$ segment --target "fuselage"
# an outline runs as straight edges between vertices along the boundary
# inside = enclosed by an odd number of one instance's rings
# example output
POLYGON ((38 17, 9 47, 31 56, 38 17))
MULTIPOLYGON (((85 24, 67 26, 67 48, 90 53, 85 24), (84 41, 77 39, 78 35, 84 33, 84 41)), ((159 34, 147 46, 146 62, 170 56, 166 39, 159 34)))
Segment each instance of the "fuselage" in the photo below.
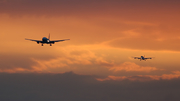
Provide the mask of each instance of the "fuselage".
POLYGON ((48 38, 44 37, 43 36, 41 44, 42 43, 49 43, 50 41, 48 38))
POLYGON ((145 60, 146 59, 142 56, 141 55, 141 60, 145 60))

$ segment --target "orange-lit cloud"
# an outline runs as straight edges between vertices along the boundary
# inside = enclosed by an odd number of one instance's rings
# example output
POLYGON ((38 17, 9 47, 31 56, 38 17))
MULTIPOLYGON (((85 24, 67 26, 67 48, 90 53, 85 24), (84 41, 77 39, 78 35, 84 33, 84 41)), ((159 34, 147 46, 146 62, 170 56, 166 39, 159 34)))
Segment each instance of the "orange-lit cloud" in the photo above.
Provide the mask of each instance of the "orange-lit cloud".
MULTIPOLYGON (((94 68, 98 69, 99 68, 105 68, 109 67, 113 65, 113 63, 107 61, 103 56, 99 56, 94 53, 94 52, 89 50, 82 46, 78 47, 79 46, 70 46, 72 47, 61 48, 57 49, 60 50, 62 52, 63 56, 59 56, 55 58, 47 60, 37 59, 31 59, 38 64, 35 65, 31 67, 33 68, 41 71, 48 72, 57 72, 78 71, 80 70, 81 72, 75 72, 80 74, 87 71, 90 71, 89 73, 91 74, 94 71, 92 70, 91 72, 90 69, 94 68), (81 71, 82 69, 83 71, 81 71), (57 71, 54 71, 55 70, 57 71)), ((95 69, 94 73, 96 71, 95 69)))
MULTIPOLYGON (((149 75, 153 74, 161 75, 165 73, 172 71, 179 71, 178 66, 178 62, 179 58, 175 56, 177 56, 178 52, 173 53, 169 52, 170 53, 166 52, 162 53, 161 51, 159 52, 148 51, 142 52, 132 50, 118 49, 110 47, 105 46, 101 44, 91 45, 76 45, 66 46, 60 47, 55 45, 51 47, 49 46, 45 46, 43 47, 35 44, 37 49, 35 49, 32 51, 27 51, 22 54, 18 53, 19 54, 14 55, 14 53, 1 55, 2 59, 4 56, 4 58, 1 63, 1 67, 0 68, 3 70, 11 70, 15 72, 20 72, 15 69, 17 68, 21 68, 25 70, 21 72, 37 72, 50 73, 48 72, 55 73, 60 73, 72 71, 75 73, 80 74, 101 75, 105 76, 110 75, 125 75, 123 76, 131 75, 131 73, 134 75, 143 75, 147 74, 149 75), (159 55, 154 59, 146 61, 141 61, 127 58, 130 56, 138 56, 133 54, 142 54, 140 53, 153 54, 155 53, 159 55)), ((148 55, 151 56, 153 55, 148 55)))
POLYGON ((159 70, 155 67, 146 67, 140 66, 134 63, 128 62, 126 62, 124 63, 119 66, 115 66, 110 68, 109 70, 115 71, 115 72, 119 71, 123 71, 123 70, 128 72, 131 71, 145 72, 149 72, 157 70, 159 70))
MULTIPOLYGON (((159 36, 152 37, 154 36, 147 37, 149 36, 145 36, 141 34, 140 36, 135 36, 134 38, 134 35, 131 35, 131 37, 126 37, 113 40, 107 43, 109 45, 115 47, 130 49, 143 50, 165 50, 176 51, 180 51, 180 48, 178 46, 180 42, 180 38, 176 36, 167 38, 163 38, 163 36, 159 37, 159 36)), ((145 31, 144 33, 146 33, 145 31)))
POLYGON ((26 73, 39 72, 34 70, 18 67, 15 67, 17 68, 7 69, 0 69, 0 73, 26 73))

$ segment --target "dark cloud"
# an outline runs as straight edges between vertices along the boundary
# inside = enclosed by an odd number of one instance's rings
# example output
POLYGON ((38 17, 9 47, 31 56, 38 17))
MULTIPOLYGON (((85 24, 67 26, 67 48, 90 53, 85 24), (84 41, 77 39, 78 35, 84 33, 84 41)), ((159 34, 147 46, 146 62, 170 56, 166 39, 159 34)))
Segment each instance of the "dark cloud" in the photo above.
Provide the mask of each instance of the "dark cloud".
MULTIPOLYGON (((0 13, 12 14, 19 15, 17 14, 38 15, 62 15, 60 16, 69 15, 75 15, 80 14, 81 16, 83 12, 85 16, 87 13, 93 14, 91 13, 98 14, 108 14, 119 15, 123 14, 128 15, 132 15, 136 18, 137 17, 139 17, 145 13, 152 16, 154 15, 148 14, 147 12, 151 11, 152 10, 156 10, 156 12, 153 12, 156 14, 163 9, 169 9, 173 8, 174 9, 178 9, 179 7, 178 5, 180 2, 176 0, 170 1, 163 1, 163 2, 160 0, 135 0, 137 1, 131 0, 105 0, 107 1, 101 0, 75 0, 77 1, 71 0, 4 0, 0 2, 0 13), (140 15, 135 14, 140 11, 141 12, 143 13, 140 15)), ((167 12, 162 12, 160 13, 165 13, 170 11, 165 11, 167 12)))
POLYGON ((122 81, 106 81, 102 82, 95 80, 95 76, 91 76, 77 75, 71 72, 67 73, 61 74, 0 74, 0 82, 1 80, 0 87, 0 100, 3 101, 7 101, 5 100, 12 101, 50 101, 48 100, 58 101, 62 100, 63 101, 121 101, 119 100, 128 101, 145 101, 143 100, 150 101, 167 101, 171 100, 174 101, 178 101, 180 97, 179 96, 180 91, 179 90, 180 80, 178 79, 168 80, 150 81, 146 82, 130 81, 126 80, 122 81))
POLYGON ((13 14, 17 15, 16 14, 38 15, 52 15, 50 14, 57 15, 67 15, 68 13, 71 14, 75 14, 79 12, 86 12, 83 10, 87 9, 91 9, 86 5, 90 5, 96 2, 93 0, 92 1, 86 0, 85 1, 81 0, 75 0, 77 1, 71 0, 38 0, 8 0, 6 1, 1 3, 1 8, 0 12, 2 13, 13 14), (82 9, 83 8, 85 9, 82 9))

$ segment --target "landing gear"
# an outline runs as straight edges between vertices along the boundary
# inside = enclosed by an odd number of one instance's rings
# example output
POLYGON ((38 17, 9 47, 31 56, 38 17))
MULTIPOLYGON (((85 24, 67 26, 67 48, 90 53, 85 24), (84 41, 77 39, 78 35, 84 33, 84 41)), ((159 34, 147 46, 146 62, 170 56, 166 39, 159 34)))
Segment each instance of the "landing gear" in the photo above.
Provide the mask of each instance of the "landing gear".
POLYGON ((40 45, 43 46, 43 45, 44 44, 40 45))
POLYGON ((52 44, 49 45, 52 46, 52 44))

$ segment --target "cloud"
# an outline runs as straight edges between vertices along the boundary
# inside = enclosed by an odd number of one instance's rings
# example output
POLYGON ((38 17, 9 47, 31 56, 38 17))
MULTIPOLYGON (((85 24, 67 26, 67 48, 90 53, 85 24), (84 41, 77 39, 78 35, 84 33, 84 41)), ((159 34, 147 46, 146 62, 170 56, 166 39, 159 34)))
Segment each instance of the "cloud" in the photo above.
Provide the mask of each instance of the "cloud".
POLYGON ((1 57, 0 64, 0 68, 1 70, 5 70, 8 69, 6 70, 17 68, 31 69, 31 67, 33 64, 37 64, 35 62, 30 59, 28 55, 17 54, 13 54, 9 53, 10 54, 0 54, 0 59, 1 57))
POLYGON ((113 40, 108 43, 109 46, 115 47, 128 49, 141 50, 149 50, 160 51, 164 50, 175 51, 180 51, 180 48, 178 47, 178 43, 180 43, 180 39, 178 37, 176 38, 171 38, 173 39, 169 38, 170 39, 164 38, 152 38, 148 37, 150 38, 144 37, 128 37, 130 38, 126 37, 128 38, 121 38, 113 40))
POLYGON ((51 48, 47 47, 46 46, 42 47, 37 46, 37 48, 33 48, 33 51, 30 51, 31 47, 27 47, 30 49, 22 52, 18 51, 18 52, 13 51, 13 53, 2 53, 0 57, 3 58, 0 62, 1 66, 0 67, 0 72, 17 73, 21 72, 22 73, 30 72, 47 73, 51 72, 52 73, 60 73, 64 72, 73 71, 80 74, 87 74, 85 73, 92 74, 104 74, 105 76, 105 72, 98 73, 98 71, 108 71, 107 67, 111 66, 114 64, 110 61, 108 61, 106 57, 101 54, 105 54, 104 53, 98 54, 93 50, 97 50, 95 46, 93 45, 84 45, 86 46, 81 45, 79 46, 71 46, 55 47, 55 46, 51 48))
MULTIPOLYGON (((62 47, 57 45, 52 47, 47 46, 43 47, 37 45, 36 48, 32 48, 32 51, 30 51, 31 47, 27 51, 23 51, 23 53, 17 53, 13 51, 15 53, 0 55, 5 59, 1 60, 0 72, 17 73, 30 73, 28 72, 34 73, 38 72, 39 73, 62 73, 72 71, 78 74, 96 75, 103 76, 107 77, 108 75, 115 76, 120 76, 153 75, 158 75, 167 74, 172 71, 179 71, 178 66, 178 58, 174 58, 180 53, 154 52, 144 52, 148 54, 156 53, 158 58, 155 60, 139 62, 141 61, 132 60, 128 60, 128 56, 133 54, 141 54, 142 52, 130 50, 123 50, 119 49, 111 48, 101 45, 97 44, 99 45, 79 45, 64 46, 62 47)), ((147 56, 151 56, 153 55, 149 55, 147 56)))
POLYGON ((103 79, 99 78, 96 79, 99 81, 114 80, 121 81, 125 80, 136 81, 144 81, 159 80, 168 80, 180 78, 180 71, 174 71, 173 74, 164 74, 160 76, 156 75, 144 75, 130 76, 108 76, 108 77, 103 79))
MULTIPOLYGON (((39 53, 37 49, 36 49, 29 51, 22 51, 23 49, 19 49, 17 50, 22 50, 20 51, 15 51, 16 49, 12 50, 14 49, 12 48, 11 52, 1 52, 0 57, 1 58, 0 61, 0 72, 15 73, 19 73, 19 72, 23 73, 30 72, 39 72, 39 69, 35 68, 33 68, 34 65, 38 65, 38 62, 34 61, 33 58, 42 60, 43 61, 55 58, 54 54, 49 53, 47 48, 47 50, 42 49, 39 53), (43 52, 41 51, 44 50, 43 52)), ((10 49, 6 50, 9 51, 9 50, 10 49)), ((55 51, 54 53, 56 54, 55 51)))
POLYGON ((134 63, 130 62, 126 62, 124 63, 119 66, 115 66, 110 68, 109 70, 111 70, 115 72, 120 71, 124 71, 128 72, 132 71, 141 72, 149 72, 158 70, 160 70, 155 67, 146 67, 140 66, 134 63))
POLYGON ((78 100, 85 101, 121 101, 119 100, 128 101, 132 101, 133 98, 134 100, 135 101, 143 101, 147 99, 149 99, 146 101, 167 101, 171 100, 176 101, 180 98, 179 95, 180 83, 179 79, 167 80, 152 81, 144 82, 130 81, 126 80, 122 81, 105 81, 101 82, 96 80, 96 76, 84 75, 79 75, 75 74, 72 72, 66 72, 68 73, 58 74, 40 74, 36 73, 30 74, 22 74, 18 73, 12 74, 0 73, 0 82, 1 80, 0 87, 0 93, 1 95, 0 100, 4 101, 8 100, 9 101, 31 101, 29 100, 38 101, 50 101, 48 100, 58 101, 62 100, 69 101, 80 101, 78 100))
POLYGON ((29 72, 34 72, 32 70, 19 67, 19 69, 17 66, 16 68, 8 69, 0 69, 0 73, 16 73, 29 72))
MULTIPOLYGON (((59 16, 66 15, 76 15, 97 14, 101 14, 97 12, 101 12, 102 15, 106 14, 121 15, 121 17, 124 17, 124 15, 131 17, 133 17, 129 15, 133 15, 135 19, 136 18, 141 16, 142 15, 144 15, 143 17, 149 16, 152 17, 155 16, 150 14, 154 13, 158 16, 160 14, 156 12, 159 12, 165 9, 178 9, 179 7, 178 5, 179 1, 175 1, 173 2, 167 1, 161 2, 161 0, 148 0, 144 1, 140 0, 132 1, 134 0, 125 0, 127 1, 121 0, 120 1, 114 0, 109 0, 105 1, 101 0, 75 0, 77 1, 69 0, 50 0, 52 1, 36 0, 1 0, 0 7, 0 13, 5 13, 12 14, 17 15, 15 14, 32 15, 50 15, 48 16, 55 15, 61 15, 59 16), (142 12, 140 16, 139 12, 142 12), (143 14, 147 12, 147 15, 143 14)), ((167 10, 165 11, 167 12, 160 12, 162 13, 171 12, 167 10)))
POLYGON ((149 62, 145 62, 148 64, 144 64, 144 66, 137 64, 139 63, 130 62, 126 62, 129 61, 127 57, 132 51, 129 51, 129 53, 126 53, 128 51, 120 51, 112 48, 112 49, 105 46, 97 45, 80 45, 78 46, 70 46, 58 47, 54 47, 53 51, 47 47, 44 47, 40 49, 38 45, 37 50, 38 51, 29 52, 21 54, 12 55, 8 56, 9 55, 4 55, 5 58, 1 63, 0 71, 3 72, 19 73, 20 72, 29 72, 50 73, 62 73, 70 71, 72 71, 78 74, 100 75, 105 75, 103 76, 112 75, 129 75, 129 73, 134 73, 132 74, 137 75, 137 73, 144 74, 150 74, 155 71, 157 75, 161 74, 162 69, 158 69, 161 67, 159 65, 151 66, 153 64, 149 64, 149 62), (122 55, 121 56, 121 52, 125 53, 127 54, 122 55), (114 53, 110 52, 114 51, 114 53))
MULTIPOLYGON (((108 71, 108 69, 109 67, 115 65, 111 62, 107 61, 105 57, 95 53, 94 51, 83 48, 82 47, 84 46, 72 46, 68 47, 60 49, 58 50, 62 52, 63 56, 57 56, 56 58, 48 59, 50 60, 35 59, 34 57, 33 61, 37 63, 37 64, 31 67, 40 72, 50 72, 54 73, 63 72, 72 71, 79 74, 92 74, 96 73, 101 70, 104 71, 108 71)), ((98 74, 103 74, 103 72, 102 72, 98 74)))
POLYGON ((178 28, 176 23, 169 23, 165 22, 157 23, 149 23, 131 22, 125 21, 127 22, 123 24, 125 25, 127 24, 129 25, 128 29, 119 31, 119 34, 122 34, 116 38, 109 40, 105 42, 103 42, 107 45, 114 47, 129 49, 140 50, 150 50, 159 51, 166 50, 175 51, 179 51, 180 49, 178 46, 178 43, 180 43, 179 32, 178 28), (135 25, 137 26, 134 26, 135 25))

